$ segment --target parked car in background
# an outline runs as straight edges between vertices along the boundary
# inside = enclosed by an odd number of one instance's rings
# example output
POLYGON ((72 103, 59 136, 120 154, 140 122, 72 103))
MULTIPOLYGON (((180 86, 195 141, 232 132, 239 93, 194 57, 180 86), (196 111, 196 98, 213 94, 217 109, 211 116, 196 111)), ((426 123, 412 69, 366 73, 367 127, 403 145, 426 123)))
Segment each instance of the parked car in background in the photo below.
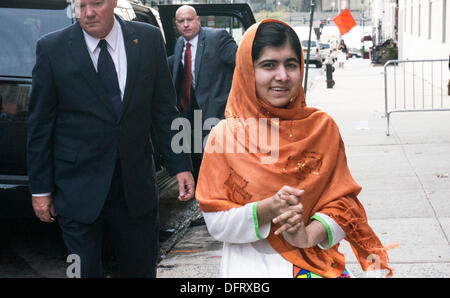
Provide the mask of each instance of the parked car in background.
MULTIPOLYGON (((309 63, 310 64, 315 64, 317 69, 322 67, 322 63, 323 61, 319 46, 317 42, 313 40, 311 40, 310 48, 309 63)), ((305 64, 307 60, 308 46, 308 40, 302 40, 301 43, 302 43, 303 53, 305 62, 305 64)))
POLYGON ((355 48, 350 48, 349 51, 349 58, 360 58, 362 57, 361 52, 361 51, 355 48))
POLYGON ((332 48, 330 44, 326 43, 321 43, 320 41, 319 45, 322 58, 322 60, 323 62, 330 53, 330 50, 332 50, 332 48))

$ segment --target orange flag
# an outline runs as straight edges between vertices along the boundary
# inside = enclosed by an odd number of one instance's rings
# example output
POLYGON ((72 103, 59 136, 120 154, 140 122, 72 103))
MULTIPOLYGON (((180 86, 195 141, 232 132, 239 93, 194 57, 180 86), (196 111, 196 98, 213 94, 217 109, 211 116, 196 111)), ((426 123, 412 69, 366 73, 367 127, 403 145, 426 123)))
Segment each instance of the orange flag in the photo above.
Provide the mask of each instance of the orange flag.
POLYGON ((350 31, 353 27, 357 25, 349 10, 350 9, 345 9, 338 15, 333 19, 341 34, 342 35, 343 35, 350 31))

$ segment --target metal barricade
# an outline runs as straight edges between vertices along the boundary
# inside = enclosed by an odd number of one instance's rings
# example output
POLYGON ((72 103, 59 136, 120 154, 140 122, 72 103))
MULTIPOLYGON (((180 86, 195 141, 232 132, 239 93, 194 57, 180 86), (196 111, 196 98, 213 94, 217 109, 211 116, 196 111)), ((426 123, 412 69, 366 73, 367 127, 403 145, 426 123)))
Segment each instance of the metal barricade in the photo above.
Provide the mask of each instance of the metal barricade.
POLYGON ((430 60, 390 60, 385 63, 384 68, 385 106, 386 130, 386 135, 389 136, 390 115, 393 113, 406 112, 450 111, 450 96, 447 95, 447 81, 449 78, 449 72, 447 66, 449 59, 432 59, 430 60))

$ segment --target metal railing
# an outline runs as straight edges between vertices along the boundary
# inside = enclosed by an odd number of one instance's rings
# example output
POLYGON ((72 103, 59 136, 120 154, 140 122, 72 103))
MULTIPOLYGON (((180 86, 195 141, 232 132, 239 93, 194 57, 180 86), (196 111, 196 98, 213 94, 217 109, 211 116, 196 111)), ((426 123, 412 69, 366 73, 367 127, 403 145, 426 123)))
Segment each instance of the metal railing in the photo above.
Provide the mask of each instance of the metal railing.
POLYGON ((432 59, 428 60, 390 60, 385 63, 384 68, 385 106, 386 130, 386 135, 389 136, 390 115, 393 113, 408 112, 450 111, 450 96, 447 95, 447 81, 449 78, 448 63, 449 59, 432 59))

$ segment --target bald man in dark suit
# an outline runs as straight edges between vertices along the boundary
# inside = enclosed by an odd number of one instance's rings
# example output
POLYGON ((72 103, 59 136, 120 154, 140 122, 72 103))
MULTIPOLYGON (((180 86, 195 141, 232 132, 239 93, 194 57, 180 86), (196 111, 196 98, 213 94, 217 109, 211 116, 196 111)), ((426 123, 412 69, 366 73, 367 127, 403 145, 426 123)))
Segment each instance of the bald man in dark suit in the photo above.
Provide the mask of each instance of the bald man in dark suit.
POLYGON ((180 35, 175 45, 174 53, 170 58, 170 66, 172 71, 173 81, 177 91, 178 104, 183 116, 190 121, 192 130, 191 148, 194 173, 194 177, 197 178, 202 156, 202 149, 203 139, 209 134, 210 128, 202 129, 206 119, 217 119, 209 123, 214 123, 225 117, 224 112, 232 82, 235 64, 235 57, 238 46, 226 30, 201 27, 200 20, 194 8, 188 5, 183 5, 176 12, 176 25, 180 35), (186 51, 190 57, 189 70, 186 73, 186 51), (194 129, 195 122, 201 124, 200 131, 194 129), (201 114, 195 110, 201 111, 202 122, 198 119, 193 119, 201 114), (187 84, 191 86, 187 92, 186 78, 189 74, 187 84))

